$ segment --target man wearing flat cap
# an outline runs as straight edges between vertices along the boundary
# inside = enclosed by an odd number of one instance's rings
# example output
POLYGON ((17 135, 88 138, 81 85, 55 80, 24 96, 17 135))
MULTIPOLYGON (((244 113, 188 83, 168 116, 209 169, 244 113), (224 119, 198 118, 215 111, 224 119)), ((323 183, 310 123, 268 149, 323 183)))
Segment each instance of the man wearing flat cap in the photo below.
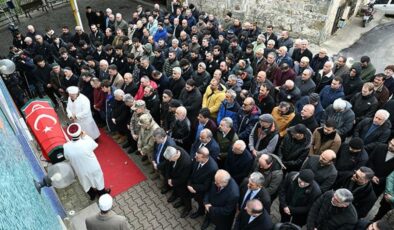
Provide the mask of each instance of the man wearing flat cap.
POLYGON ((84 95, 79 93, 79 88, 75 86, 71 86, 66 89, 69 95, 66 111, 67 111, 67 117, 73 122, 78 123, 81 127, 83 131, 93 139, 96 140, 100 135, 99 130, 93 118, 89 99, 84 95))
POLYGON ((87 230, 105 229, 106 230, 126 230, 131 229, 127 220, 124 216, 118 215, 112 211, 113 199, 109 194, 105 194, 100 197, 98 204, 100 212, 93 216, 86 218, 85 222, 87 230))
POLYGON ((110 192, 110 189, 105 189, 104 184, 104 179, 102 170, 100 165, 93 151, 97 148, 98 144, 89 136, 84 132, 82 131, 82 127, 77 123, 72 123, 67 129, 67 134, 72 137, 72 140, 68 142, 63 145, 64 153, 65 158, 70 161, 70 163, 76 174, 85 192, 87 192, 91 200, 94 200, 96 196, 99 196, 110 192))
POLYGON ((279 138, 279 133, 275 123, 274 119, 271 114, 264 114, 259 116, 259 122, 256 123, 251 131, 249 138, 249 148, 251 152, 257 160, 262 154, 269 153, 273 153, 277 145, 279 138))

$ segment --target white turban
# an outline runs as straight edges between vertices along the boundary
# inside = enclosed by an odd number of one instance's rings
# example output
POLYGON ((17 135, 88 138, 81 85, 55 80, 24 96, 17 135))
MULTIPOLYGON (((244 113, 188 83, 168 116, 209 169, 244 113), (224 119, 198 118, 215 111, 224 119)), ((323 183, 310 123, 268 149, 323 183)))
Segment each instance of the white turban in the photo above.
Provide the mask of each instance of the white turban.
POLYGON ((79 93, 79 88, 75 86, 71 86, 67 88, 67 92, 70 94, 75 94, 79 93))

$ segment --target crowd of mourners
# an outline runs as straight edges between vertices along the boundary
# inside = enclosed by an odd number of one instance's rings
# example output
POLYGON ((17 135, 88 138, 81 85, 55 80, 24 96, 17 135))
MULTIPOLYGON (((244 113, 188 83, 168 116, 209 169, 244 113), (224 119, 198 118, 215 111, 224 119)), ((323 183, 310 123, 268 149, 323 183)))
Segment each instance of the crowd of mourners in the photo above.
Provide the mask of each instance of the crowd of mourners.
POLYGON ((96 123, 103 127, 130 154, 138 154, 147 167, 151 167, 150 179, 162 181, 161 194, 171 193, 167 200, 176 208, 184 207, 180 212, 180 218, 196 218, 204 215, 203 230, 212 224, 218 229, 298 229, 305 225, 308 230, 364 229, 387 230, 394 227, 394 211, 389 212, 394 206, 394 116, 389 116, 394 110, 394 65, 390 65, 377 72, 370 57, 362 56, 359 61, 348 65, 347 57, 341 55, 332 61, 324 47, 314 54, 310 50, 306 39, 293 39, 288 31, 278 31, 269 25, 262 29, 255 23, 232 18, 231 11, 222 19, 200 11, 192 4, 186 7, 173 3, 169 13, 156 4, 153 10, 138 6, 128 19, 108 8, 104 12, 87 7, 86 11, 89 27, 84 30, 78 25, 72 32, 66 25, 55 33, 55 27, 38 32, 33 25, 27 26, 27 31, 15 33, 8 57, 16 63, 18 73, 2 76, 17 105, 21 106, 31 97, 47 95, 57 107, 62 107, 69 86, 78 86, 81 94, 88 97, 96 123), (272 223, 271 204, 278 197, 281 223, 272 223), (372 220, 365 218, 376 202, 381 208, 372 220), (197 210, 193 210, 192 199, 197 202, 197 210))

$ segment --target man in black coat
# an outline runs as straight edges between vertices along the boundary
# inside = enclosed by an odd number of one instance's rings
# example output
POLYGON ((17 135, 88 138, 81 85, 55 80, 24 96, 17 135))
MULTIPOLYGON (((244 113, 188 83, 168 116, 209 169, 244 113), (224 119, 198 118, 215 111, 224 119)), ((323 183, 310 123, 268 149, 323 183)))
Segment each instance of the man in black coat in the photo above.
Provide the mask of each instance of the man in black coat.
POLYGON ((380 109, 375 113, 374 118, 364 118, 355 128, 353 137, 360 137, 364 142, 365 150, 370 153, 378 143, 386 143, 389 138, 391 134, 391 123, 388 119, 390 115, 390 113, 384 109, 380 109))
POLYGON ((356 210, 352 203, 353 199, 353 195, 349 190, 345 189, 339 189, 335 191, 335 192, 331 190, 326 192, 315 201, 310 209, 307 221, 307 230, 336 230, 334 229, 352 230, 355 226, 358 219, 356 210))
POLYGON ((204 202, 206 214, 205 219, 200 229, 206 229, 211 222, 215 225, 217 229, 229 229, 231 228, 236 210, 236 205, 239 198, 239 190, 238 186, 227 171, 219 169, 216 173, 214 178, 214 182, 209 190, 206 194, 204 198, 204 202))
POLYGON ((181 100, 183 105, 184 105, 188 112, 188 117, 192 125, 195 124, 200 108, 201 110, 202 100, 202 95, 201 93, 195 85, 195 81, 192 79, 188 79, 185 86, 181 91, 180 93, 179 100, 181 100))
POLYGON ((173 192, 171 196, 166 200, 171 203, 175 201, 179 197, 182 199, 173 205, 175 209, 182 206, 185 206, 183 213, 190 212, 191 208, 190 203, 187 198, 188 194, 187 187, 187 181, 189 177, 192 167, 192 162, 190 157, 188 153, 184 149, 177 147, 168 146, 164 152, 164 156, 169 162, 166 168, 166 176, 168 185, 173 188, 173 192))
POLYGON ((125 73, 124 76, 124 83, 121 88, 125 93, 125 94, 129 94, 133 96, 135 96, 138 90, 139 86, 138 84, 133 81, 133 77, 131 73, 125 73))
MULTIPOLYGON (((164 157, 164 152, 168 146, 177 146, 172 138, 168 136, 164 129, 160 128, 159 128, 154 131, 152 136, 155 140, 153 156, 152 157, 152 164, 154 168, 155 172, 151 179, 155 179, 159 178, 159 175, 165 176, 166 172, 166 166, 168 162, 164 157)), ((164 185, 161 191, 162 195, 163 194, 167 193, 170 189, 168 185, 167 186, 167 181, 164 181, 163 185, 164 185)))
POLYGON ((157 92, 152 86, 149 85, 144 88, 144 94, 143 99, 146 103, 146 107, 150 112, 156 123, 160 124, 160 100, 159 96, 157 92))
POLYGON ((298 124, 287 129, 287 133, 282 141, 277 154, 282 160, 282 162, 285 166, 287 172, 294 171, 299 171, 303 163, 308 155, 311 142, 312 132, 302 124, 298 124))
POLYGON ((254 158, 250 151, 248 150, 245 142, 241 140, 237 140, 229 151, 224 165, 224 169, 228 171, 233 179, 237 182, 239 186, 244 179, 249 174, 252 169, 253 164, 254 162, 254 158))
POLYGON ((377 198, 373 189, 372 183, 371 181, 375 173, 368 167, 363 166, 358 169, 354 174, 337 182, 334 188, 345 188, 352 192, 354 197, 353 204, 357 212, 359 218, 364 218, 368 213, 373 206, 377 199, 377 198))
POLYGON ((264 182, 265 180, 263 175, 259 172, 254 172, 249 176, 248 180, 245 180, 240 186, 240 196, 238 202, 238 210, 241 211, 245 209, 246 205, 249 200, 256 199, 260 201, 263 205, 264 209, 269 213, 270 213, 271 202, 271 198, 269 193, 268 192, 264 187, 264 182))
POLYGON ((252 199, 254 200, 249 200, 246 205, 245 209, 242 210, 238 216, 235 225, 234 230, 255 230, 268 229, 272 229, 273 225, 271 217, 260 200, 256 199, 252 199))
POLYGON ((216 161, 218 157, 220 152, 220 148, 218 142, 213 138, 213 134, 211 130, 207 128, 205 128, 200 132, 199 137, 193 144, 191 148, 190 153, 191 157, 194 158, 196 154, 201 147, 206 147, 209 151, 210 156, 216 161))
POLYGON ((182 71, 180 67, 174 67, 172 71, 172 76, 169 80, 169 88, 173 93, 174 97, 172 98, 177 99, 179 99, 180 94, 182 90, 185 86, 186 84, 185 80, 181 77, 182 71))
POLYGON ((335 165, 338 172, 337 181, 350 176, 353 175, 354 171, 367 164, 368 158, 368 154, 364 148, 364 144, 362 139, 357 137, 353 137, 348 143, 343 143, 340 148, 338 152, 338 157, 336 160, 335 165))
MULTIPOLYGON (((196 212, 192 213, 190 216, 193 220, 199 216, 204 215, 204 211, 205 209, 203 201, 206 192, 208 192, 211 185, 214 179, 214 175, 218 169, 218 166, 216 162, 210 155, 209 151, 206 147, 202 147, 196 152, 195 159, 192 164, 192 172, 189 178, 187 188, 189 192, 189 198, 188 202, 192 202, 191 201, 192 196, 198 204, 198 208, 196 212)), ((186 217, 187 213, 182 213, 182 218, 186 217)))
POLYGON ((386 181, 387 176, 394 170, 394 139, 391 139, 388 144, 383 144, 379 143, 369 155, 369 159, 367 163, 367 167, 369 167, 375 172, 375 176, 372 179, 374 190, 377 197, 379 197, 384 190, 385 189, 386 181))
POLYGON ((332 150, 329 149, 322 152, 320 156, 313 155, 308 157, 300 169, 310 169, 314 172, 315 180, 319 185, 322 192, 323 193, 331 189, 334 184, 337 177, 337 171, 335 167, 334 162, 336 157, 336 153, 332 150))
POLYGON ((279 193, 279 205, 281 217, 281 222, 289 222, 291 219, 291 222, 300 226, 305 225, 308 213, 314 201, 321 195, 321 191, 318 184, 314 180, 314 174, 312 170, 308 169, 304 169, 299 172, 291 172, 287 174, 281 186, 279 193))

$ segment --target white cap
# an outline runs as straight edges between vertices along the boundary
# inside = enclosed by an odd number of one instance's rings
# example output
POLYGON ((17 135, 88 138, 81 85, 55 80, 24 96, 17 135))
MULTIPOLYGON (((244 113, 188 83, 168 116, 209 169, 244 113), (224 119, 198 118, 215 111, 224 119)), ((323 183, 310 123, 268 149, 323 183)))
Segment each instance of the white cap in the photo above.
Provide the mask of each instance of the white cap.
POLYGON ((75 94, 79 93, 79 88, 75 86, 71 86, 67 88, 67 92, 70 94, 75 94))
POLYGON ((109 211, 112 207, 113 202, 113 198, 108 194, 102 194, 104 195, 100 196, 98 204, 101 211, 109 211))
POLYGON ((73 123, 69 125, 67 129, 67 134, 72 137, 76 137, 80 136, 80 135, 82 131, 81 126, 77 123, 73 123))

